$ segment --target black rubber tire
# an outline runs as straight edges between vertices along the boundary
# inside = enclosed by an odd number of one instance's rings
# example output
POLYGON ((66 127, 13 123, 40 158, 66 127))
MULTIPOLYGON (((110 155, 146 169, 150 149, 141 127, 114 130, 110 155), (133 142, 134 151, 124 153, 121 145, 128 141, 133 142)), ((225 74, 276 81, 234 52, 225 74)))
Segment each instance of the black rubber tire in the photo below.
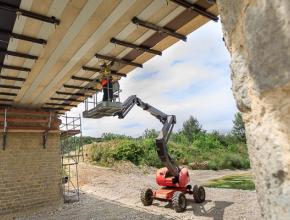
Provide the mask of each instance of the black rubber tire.
POLYGON ((146 188, 146 189, 141 190, 140 198, 142 203, 144 206, 148 206, 152 205, 153 201, 153 192, 150 188, 146 188))
POLYGON ((173 194, 172 201, 172 205, 175 211, 178 212, 182 212, 186 210, 187 205, 187 201, 185 196, 184 193, 180 192, 181 191, 177 191, 173 194))
POLYGON ((196 203, 202 203, 204 202, 206 197, 205 190, 203 186, 199 186, 199 188, 196 184, 193 188, 193 196, 196 203))

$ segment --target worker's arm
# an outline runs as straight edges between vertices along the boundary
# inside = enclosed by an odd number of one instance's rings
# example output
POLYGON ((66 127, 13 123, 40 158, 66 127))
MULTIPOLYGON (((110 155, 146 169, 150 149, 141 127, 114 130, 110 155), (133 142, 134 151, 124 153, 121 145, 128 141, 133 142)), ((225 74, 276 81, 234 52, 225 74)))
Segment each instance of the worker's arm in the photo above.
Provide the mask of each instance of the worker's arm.
POLYGON ((162 162, 168 169, 171 175, 177 178, 176 180, 178 183, 178 178, 180 170, 180 169, 169 155, 167 147, 167 143, 171 134, 173 127, 176 122, 176 117, 173 115, 168 115, 164 113, 150 105, 146 103, 145 103, 140 99, 136 96, 135 95, 128 97, 126 101, 124 102, 122 106, 122 110, 116 113, 116 115, 120 118, 124 118, 134 106, 135 104, 155 117, 163 124, 163 127, 161 131, 156 139, 156 143, 157 151, 159 157, 162 162))

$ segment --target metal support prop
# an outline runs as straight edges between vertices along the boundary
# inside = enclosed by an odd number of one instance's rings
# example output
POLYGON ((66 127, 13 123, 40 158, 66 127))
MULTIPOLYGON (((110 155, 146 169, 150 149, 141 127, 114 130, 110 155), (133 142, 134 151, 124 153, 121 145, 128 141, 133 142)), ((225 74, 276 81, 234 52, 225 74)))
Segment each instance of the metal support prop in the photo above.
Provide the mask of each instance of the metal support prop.
POLYGON ((14 81, 19 81, 23 82, 27 80, 26 79, 21 77, 14 77, 8 76, 0 75, 0 79, 2 79, 14 81))
POLYGON ((110 83, 110 79, 108 75, 106 81, 107 79, 107 99, 110 101, 112 101, 110 95, 110 89, 112 90, 112 88, 110 88, 110 83))
POLYGON ((2 64, 1 63, 0 68, 13 70, 22 71, 29 72, 32 70, 30 68, 15 66, 2 64))
POLYGON ((6 107, 4 108, 8 107, 11 107, 13 105, 5 103, 0 103, 0 107, 6 107))
MULTIPOLYGON (((63 87, 73 89, 84 89, 84 87, 79 86, 71 85, 64 84, 63 87)), ((91 88, 86 88, 88 91, 95 91, 95 89, 91 88)))
POLYGON ((73 95, 83 97, 87 96, 86 95, 85 93, 76 93, 64 92, 56 91, 56 94, 61 95, 73 95))
POLYGON ((2 146, 4 151, 6 148, 8 131, 7 133, 7 110, 5 107, 4 116, 4 121, 3 136, 3 144, 2 146))
POLYGON ((17 94, 15 93, 1 92, 0 91, 0 95, 11 96, 17 96, 17 94))
POLYGON ((142 45, 138 45, 123 41, 113 38, 109 41, 112 43, 127 47, 139 50, 145 52, 151 53, 157 55, 162 55, 162 52, 157 50, 152 49, 149 47, 147 47, 142 45))
POLYGON ((161 27, 152 23, 145 21, 143 21, 141 20, 136 17, 135 16, 132 20, 133 23, 144 27, 150 29, 154 30, 158 32, 166 34, 181 40, 186 41, 187 39, 187 37, 181 34, 180 34, 173 30, 165 27, 161 27))
POLYGON ((64 103, 45 103, 45 105, 59 106, 64 106, 73 107, 77 107, 77 105, 68 104, 64 103))
MULTIPOLYGON (((86 71, 96 72, 100 72, 101 70, 102 69, 92 67, 82 66, 82 69, 86 71)), ((115 71, 112 71, 111 69, 111 75, 119 76, 124 77, 128 76, 127 75, 123 73, 119 73, 115 71)))
POLYGON ((0 101, 8 102, 12 102, 14 100, 12 99, 0 98, 0 101))
POLYGON ((81 89, 84 87, 72 85, 64 84, 63 86, 64 88, 75 89, 81 89))
POLYGON ((215 15, 214 14, 209 12, 204 8, 196 4, 193 4, 188 2, 184 0, 170 0, 173 2, 183 7, 191 10, 198 13, 199 14, 207 18, 216 22, 220 19, 215 15))
POLYGON ((71 98, 66 98, 68 99, 64 98, 57 98, 51 97, 53 98, 49 98, 52 100, 63 101, 70 101, 79 102, 83 102, 83 101, 71 98))
POLYGON ((7 3, 1 2, 0 3, 0 9, 3 10, 14 13, 17 15, 19 15, 19 14, 23 16, 38 20, 45 22, 50 23, 57 25, 61 24, 60 23, 60 20, 59 20, 52 16, 52 17, 45 16, 37 13, 32 12, 22 9, 19 8, 13 5, 7 3))
POLYGON ((88 99, 86 99, 85 102, 85 111, 89 110, 88 109, 88 99))
POLYGON ((59 107, 41 107, 42 109, 50 111, 58 111, 67 110, 67 109, 59 107))
POLYGON ((13 38, 16 38, 17 39, 26 41, 39 44, 46 45, 47 43, 47 41, 43 39, 34 38, 29 36, 19 34, 11 32, 11 31, 3 29, 0 29, 0 34, 8 35, 9 36, 13 38))
POLYGON ((51 126, 52 116, 52 112, 50 112, 49 120, 48 124, 48 128, 46 130, 43 134, 43 148, 45 149, 47 146, 48 132, 50 130, 51 126))
POLYGON ((0 50, 0 53, 7 55, 12 56, 23 58, 35 60, 39 59, 38 58, 38 56, 36 56, 28 54, 21 53, 13 51, 3 50, 4 49, 0 50))
POLYGON ((11 85, 0 84, 0 88, 14 89, 20 90, 21 88, 22 87, 11 85))
POLYGON ((107 56, 99 54, 95 54, 95 57, 99 59, 108 60, 114 62, 122 63, 124 64, 138 67, 143 68, 143 65, 135 62, 133 62, 129 60, 125 59, 121 59, 109 56, 107 56))
POLYGON ((76 76, 72 76, 71 79, 80 81, 91 82, 93 81, 93 79, 81 77, 76 76))

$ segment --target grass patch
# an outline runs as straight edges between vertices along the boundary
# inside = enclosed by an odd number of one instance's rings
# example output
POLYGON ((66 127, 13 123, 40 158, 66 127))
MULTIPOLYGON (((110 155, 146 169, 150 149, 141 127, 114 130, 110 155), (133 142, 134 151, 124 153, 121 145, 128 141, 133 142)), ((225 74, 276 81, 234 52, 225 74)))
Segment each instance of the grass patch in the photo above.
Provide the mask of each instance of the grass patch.
POLYGON ((230 175, 220 178, 211 180, 206 184, 205 185, 206 187, 217 188, 237 189, 248 190, 253 190, 255 189, 255 185, 253 181, 252 176, 249 174, 242 174, 238 175, 230 175))

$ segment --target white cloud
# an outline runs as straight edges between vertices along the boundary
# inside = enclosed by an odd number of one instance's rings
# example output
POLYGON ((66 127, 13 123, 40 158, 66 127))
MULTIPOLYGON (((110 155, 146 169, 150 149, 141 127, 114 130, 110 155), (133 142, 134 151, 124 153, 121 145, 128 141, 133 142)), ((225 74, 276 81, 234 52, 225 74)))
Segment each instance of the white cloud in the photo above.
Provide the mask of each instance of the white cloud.
MULTIPOLYGON (((137 69, 131 72, 128 77, 121 80, 120 82, 122 90, 121 96, 123 101, 129 96, 135 94, 146 102, 169 114, 176 114, 178 122, 174 129, 180 129, 184 120, 185 120, 191 115, 196 116, 205 129, 226 131, 231 128, 233 116, 236 111, 235 103, 232 95, 229 66, 230 59, 222 40, 221 25, 211 22, 188 36, 188 42, 179 42, 163 52, 163 57, 155 57, 146 63, 143 69, 137 69)), ((146 128, 154 128, 158 130, 161 126, 160 122, 147 113, 135 106, 125 119, 120 120, 117 118, 110 117, 99 119, 83 119, 83 135, 98 136, 105 132, 109 132, 137 136, 141 135, 146 128)), ((85 106, 82 104, 75 108, 68 114, 72 115, 81 113, 85 106)))

